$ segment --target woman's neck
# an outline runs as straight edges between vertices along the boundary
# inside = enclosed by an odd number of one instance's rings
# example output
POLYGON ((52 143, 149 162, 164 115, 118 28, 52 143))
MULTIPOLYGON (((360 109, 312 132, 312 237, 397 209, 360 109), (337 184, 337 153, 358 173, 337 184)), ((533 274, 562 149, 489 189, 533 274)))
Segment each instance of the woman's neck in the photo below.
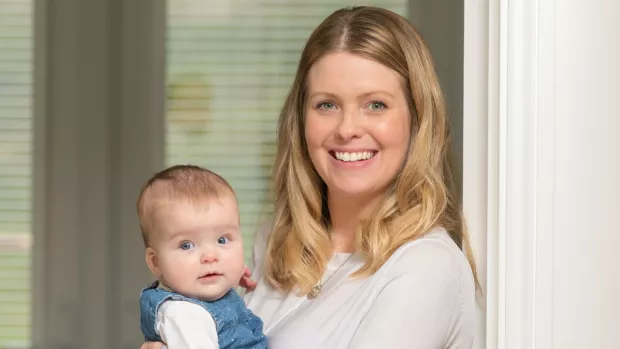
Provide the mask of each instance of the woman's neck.
POLYGON ((378 197, 355 197, 336 194, 328 192, 327 198, 330 217, 331 228, 330 232, 332 244, 332 248, 334 252, 355 252, 356 229, 361 219, 368 216, 378 201, 378 197))

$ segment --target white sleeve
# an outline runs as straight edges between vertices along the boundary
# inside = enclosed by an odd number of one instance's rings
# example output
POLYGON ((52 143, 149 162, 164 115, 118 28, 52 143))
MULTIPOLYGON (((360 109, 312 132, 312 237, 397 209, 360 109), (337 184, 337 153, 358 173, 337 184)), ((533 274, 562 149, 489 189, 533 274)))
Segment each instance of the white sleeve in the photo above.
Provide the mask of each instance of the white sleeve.
POLYGON ((387 280, 356 332, 351 348, 357 349, 366 348, 386 348, 439 349, 450 348, 467 349, 472 347, 475 330, 475 289, 472 275, 467 262, 462 253, 455 248, 451 249, 441 241, 423 241, 417 246, 412 246, 401 257, 386 275, 387 280))
POLYGON ((210 313, 202 307, 196 304, 185 301, 166 301, 158 309, 156 328, 159 335, 166 344, 169 349, 219 349, 216 325, 210 313))
POLYGON ((259 279, 263 274, 262 265, 266 251, 267 243, 268 236, 271 231, 274 222, 270 219, 259 226, 254 236, 252 255, 248 267, 252 272, 254 281, 259 279))
MULTIPOLYGON (((273 223, 271 219, 259 226, 254 235, 252 254, 250 260, 248 267, 252 274, 251 279, 258 282, 263 275, 263 263, 265 255, 268 236, 271 230, 273 223)), ((246 292, 244 288, 239 288, 240 293, 246 304, 249 302, 252 296, 253 292, 246 292)))

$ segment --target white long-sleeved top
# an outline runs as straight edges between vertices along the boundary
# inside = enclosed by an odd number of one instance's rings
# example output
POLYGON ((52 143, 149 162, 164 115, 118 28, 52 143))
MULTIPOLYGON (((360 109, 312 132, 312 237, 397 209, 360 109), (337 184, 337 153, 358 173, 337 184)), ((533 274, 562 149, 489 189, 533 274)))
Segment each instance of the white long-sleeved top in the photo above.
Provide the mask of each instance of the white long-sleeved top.
MULTIPOLYGON (((438 229, 421 238, 400 247, 383 266, 370 277, 353 279, 348 276, 363 265, 363 260, 356 255, 336 253, 329 263, 323 279, 324 283, 322 293, 318 298, 311 300, 293 293, 283 294, 269 286, 265 281, 260 268, 253 268, 253 278, 258 281, 257 288, 243 297, 249 308, 263 320, 265 333, 269 340, 269 349, 334 349, 339 348, 367 349, 389 348, 438 349, 449 348, 468 349, 472 347, 475 330, 475 290, 472 272, 463 253, 444 230, 438 229)), ((254 265, 262 265, 266 244, 266 230, 261 230, 256 235, 253 254, 254 265)))
POLYGON ((218 336, 215 322, 209 312, 201 306, 187 301, 175 300, 167 300, 159 308, 156 319, 156 330, 169 349, 219 349, 218 336))

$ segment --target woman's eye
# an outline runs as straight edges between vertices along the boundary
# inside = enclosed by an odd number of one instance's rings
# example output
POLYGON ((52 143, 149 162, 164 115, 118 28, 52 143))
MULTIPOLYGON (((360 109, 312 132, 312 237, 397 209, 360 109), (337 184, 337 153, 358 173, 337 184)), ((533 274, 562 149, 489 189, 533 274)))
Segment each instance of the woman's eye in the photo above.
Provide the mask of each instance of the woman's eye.
POLYGON ((373 111, 378 112, 376 111, 381 111, 387 108, 386 104, 382 102, 378 101, 374 101, 369 104, 369 107, 372 112, 373 111))
POLYGON ((196 246, 191 242, 183 242, 180 247, 183 250, 187 250, 191 249, 196 246))
POLYGON ((227 237, 223 237, 223 236, 219 238, 218 238, 217 242, 219 243, 217 244, 226 244, 230 241, 229 240, 227 237))
POLYGON ((326 102, 322 102, 318 104, 317 105, 317 109, 326 110, 330 110, 335 108, 336 107, 335 103, 327 101, 326 102))

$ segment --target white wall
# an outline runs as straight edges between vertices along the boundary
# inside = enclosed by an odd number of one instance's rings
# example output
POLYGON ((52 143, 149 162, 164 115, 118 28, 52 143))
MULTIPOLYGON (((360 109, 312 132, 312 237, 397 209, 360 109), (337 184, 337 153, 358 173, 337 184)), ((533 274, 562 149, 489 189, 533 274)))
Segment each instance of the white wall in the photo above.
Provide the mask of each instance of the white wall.
POLYGON ((476 258, 479 279, 483 291, 478 300, 478 329, 474 347, 479 349, 486 348, 496 348, 497 320, 497 311, 487 311, 487 303, 496 304, 497 291, 494 276, 496 272, 496 264, 487 262, 494 260, 496 239, 497 199, 489 194, 497 192, 497 166, 489 166, 490 159, 496 159, 497 149, 487 145, 496 142, 497 107, 498 101, 498 3, 487 0, 465 0, 464 9, 463 88, 463 205, 476 258), (486 281, 491 273, 491 283, 486 281), (487 345, 487 336, 491 345, 487 345))
POLYGON ((598 0, 593 1, 565 0, 561 6, 556 5, 555 72, 555 169, 554 252, 554 348, 618 348, 618 331, 617 317, 620 312, 620 226, 620 100, 620 1, 598 0))
POLYGON ((465 36, 464 203, 475 233, 475 242, 486 277, 486 297, 481 300, 481 318, 487 320, 476 347, 498 348, 617 348, 617 322, 613 321, 620 308, 620 254, 616 252, 620 239, 617 217, 620 213, 620 138, 614 137, 620 128, 620 108, 617 103, 620 92, 620 2, 609 0, 581 1, 571 0, 559 2, 526 0, 520 2, 467 0, 465 6, 465 36))

